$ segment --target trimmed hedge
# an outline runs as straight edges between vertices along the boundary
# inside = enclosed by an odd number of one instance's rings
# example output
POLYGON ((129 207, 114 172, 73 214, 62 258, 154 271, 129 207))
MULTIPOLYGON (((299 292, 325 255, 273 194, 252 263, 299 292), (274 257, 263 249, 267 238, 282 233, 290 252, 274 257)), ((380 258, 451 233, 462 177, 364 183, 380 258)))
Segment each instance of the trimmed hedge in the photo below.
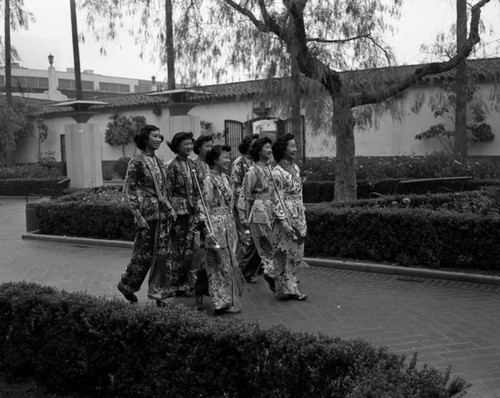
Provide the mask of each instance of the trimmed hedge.
POLYGON ((109 239, 133 240, 135 232, 134 222, 132 214, 129 208, 125 203, 121 204, 117 204, 112 202, 81 202, 73 200, 71 201, 54 201, 39 203, 34 205, 36 215, 37 223, 40 233, 44 234, 61 235, 109 239))
POLYGON ((471 213, 441 212, 424 209, 337 208, 326 204, 308 206, 307 211, 308 233, 305 245, 306 255, 312 257, 340 257, 394 262, 407 266, 415 265, 420 266, 481 269, 486 270, 500 270, 500 217, 486 217, 471 213))
POLYGON ((64 190, 69 187, 70 181, 68 180, 63 183, 59 183, 62 179, 0 179, 0 195, 11 196, 23 196, 32 193, 37 193, 50 192, 56 195, 62 195, 64 190))
MULTIPOLYGON (((332 202, 334 198, 334 189, 335 185, 334 181, 306 181, 303 184, 303 193, 304 203, 311 203, 332 202)), ((357 180, 357 199, 369 199, 370 193, 375 192, 382 195, 392 195, 397 185, 402 179, 387 179, 372 183, 367 180, 357 180)), ((478 190, 482 187, 496 186, 500 187, 500 180, 480 180, 470 179, 464 185, 464 191, 478 190)))
MULTIPOLYGON (((305 254, 310 257, 342 257, 381 261, 395 262, 404 266, 422 266, 500 270, 500 216, 498 218, 499 190, 484 193, 478 192, 411 196, 410 208, 404 208, 400 202, 395 208, 391 202, 402 197, 391 197, 338 204, 316 204, 307 206, 308 235, 306 239, 305 254)), ((132 214, 125 203, 103 202, 82 202, 65 197, 60 201, 56 200, 32 205, 40 232, 46 234, 111 239, 133 240, 135 231, 132 214)))
POLYGON ((4 369, 16 376, 34 375, 48 388, 55 391, 89 393, 97 397, 250 397, 399 397, 451 397, 464 392, 468 386, 460 377, 450 381, 449 373, 426 366, 417 367, 416 356, 409 362, 383 348, 375 348, 363 340, 344 341, 338 338, 292 332, 281 326, 263 329, 258 324, 225 319, 209 318, 204 314, 180 307, 138 307, 122 302, 94 298, 86 294, 58 292, 51 288, 28 283, 7 283, 0 286, 0 360, 4 369))

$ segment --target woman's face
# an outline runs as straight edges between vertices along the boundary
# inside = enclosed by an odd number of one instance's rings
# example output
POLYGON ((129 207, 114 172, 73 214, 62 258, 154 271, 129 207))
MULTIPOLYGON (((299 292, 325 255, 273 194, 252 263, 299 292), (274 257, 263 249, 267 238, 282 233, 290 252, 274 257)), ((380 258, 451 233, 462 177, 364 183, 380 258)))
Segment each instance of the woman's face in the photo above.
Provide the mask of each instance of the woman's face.
POLYGON ((160 146, 161 142, 163 141, 163 137, 159 131, 151 131, 148 136, 148 138, 145 143, 146 150, 153 151, 153 152, 157 150, 160 146))
POLYGON ((296 144, 294 139, 288 141, 287 147, 284 155, 284 159, 288 161, 292 161, 295 159, 297 150, 296 144))
POLYGON ((193 143, 192 139, 186 139, 182 141, 181 142, 178 147, 178 154, 182 157, 186 157, 190 155, 192 153, 193 149, 193 143))
POLYGON ((226 172, 229 170, 230 164, 230 156, 229 152, 223 151, 215 162, 214 166, 220 171, 222 172, 226 172))
POLYGON ((213 141, 208 141, 203 143, 200 149, 200 153, 199 156, 203 159, 205 159, 208 152, 212 149, 213 145, 213 141))
POLYGON ((270 143, 266 143, 262 148, 259 154, 260 159, 261 161, 266 162, 272 158, 272 150, 271 145, 270 143))

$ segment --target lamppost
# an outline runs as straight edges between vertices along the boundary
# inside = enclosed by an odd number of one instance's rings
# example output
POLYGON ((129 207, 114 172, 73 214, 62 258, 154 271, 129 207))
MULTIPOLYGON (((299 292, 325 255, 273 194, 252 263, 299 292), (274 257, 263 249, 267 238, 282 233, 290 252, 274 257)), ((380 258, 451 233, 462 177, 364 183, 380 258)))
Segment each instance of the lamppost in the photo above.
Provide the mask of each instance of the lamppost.
POLYGON ((53 64, 54 56, 50 53, 48 56, 48 60, 51 67, 53 64))

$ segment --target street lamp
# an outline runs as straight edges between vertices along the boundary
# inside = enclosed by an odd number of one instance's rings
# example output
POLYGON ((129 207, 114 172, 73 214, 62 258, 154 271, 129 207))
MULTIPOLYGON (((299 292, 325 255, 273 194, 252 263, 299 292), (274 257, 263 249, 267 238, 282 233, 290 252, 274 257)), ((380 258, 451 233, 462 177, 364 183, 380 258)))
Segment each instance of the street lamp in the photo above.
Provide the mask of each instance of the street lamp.
POLYGON ((54 65, 53 64, 54 56, 50 53, 48 56, 48 58, 50 66, 54 65))

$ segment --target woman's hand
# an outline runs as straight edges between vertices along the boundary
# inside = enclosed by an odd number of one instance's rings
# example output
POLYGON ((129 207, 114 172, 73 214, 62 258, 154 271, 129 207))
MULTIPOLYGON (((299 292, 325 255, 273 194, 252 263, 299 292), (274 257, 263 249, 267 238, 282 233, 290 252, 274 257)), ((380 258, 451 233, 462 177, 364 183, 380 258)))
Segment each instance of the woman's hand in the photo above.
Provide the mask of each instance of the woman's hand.
POLYGON ((177 215, 174 209, 175 208, 170 208, 168 212, 168 217, 169 217, 174 221, 176 221, 177 215))
POLYGON ((210 233, 206 235, 206 243, 208 247, 214 247, 218 245, 217 239, 213 233, 210 233))
POLYGON ((291 226, 287 224, 284 228, 285 233, 295 242, 298 241, 298 237, 296 236, 295 232, 291 226))

